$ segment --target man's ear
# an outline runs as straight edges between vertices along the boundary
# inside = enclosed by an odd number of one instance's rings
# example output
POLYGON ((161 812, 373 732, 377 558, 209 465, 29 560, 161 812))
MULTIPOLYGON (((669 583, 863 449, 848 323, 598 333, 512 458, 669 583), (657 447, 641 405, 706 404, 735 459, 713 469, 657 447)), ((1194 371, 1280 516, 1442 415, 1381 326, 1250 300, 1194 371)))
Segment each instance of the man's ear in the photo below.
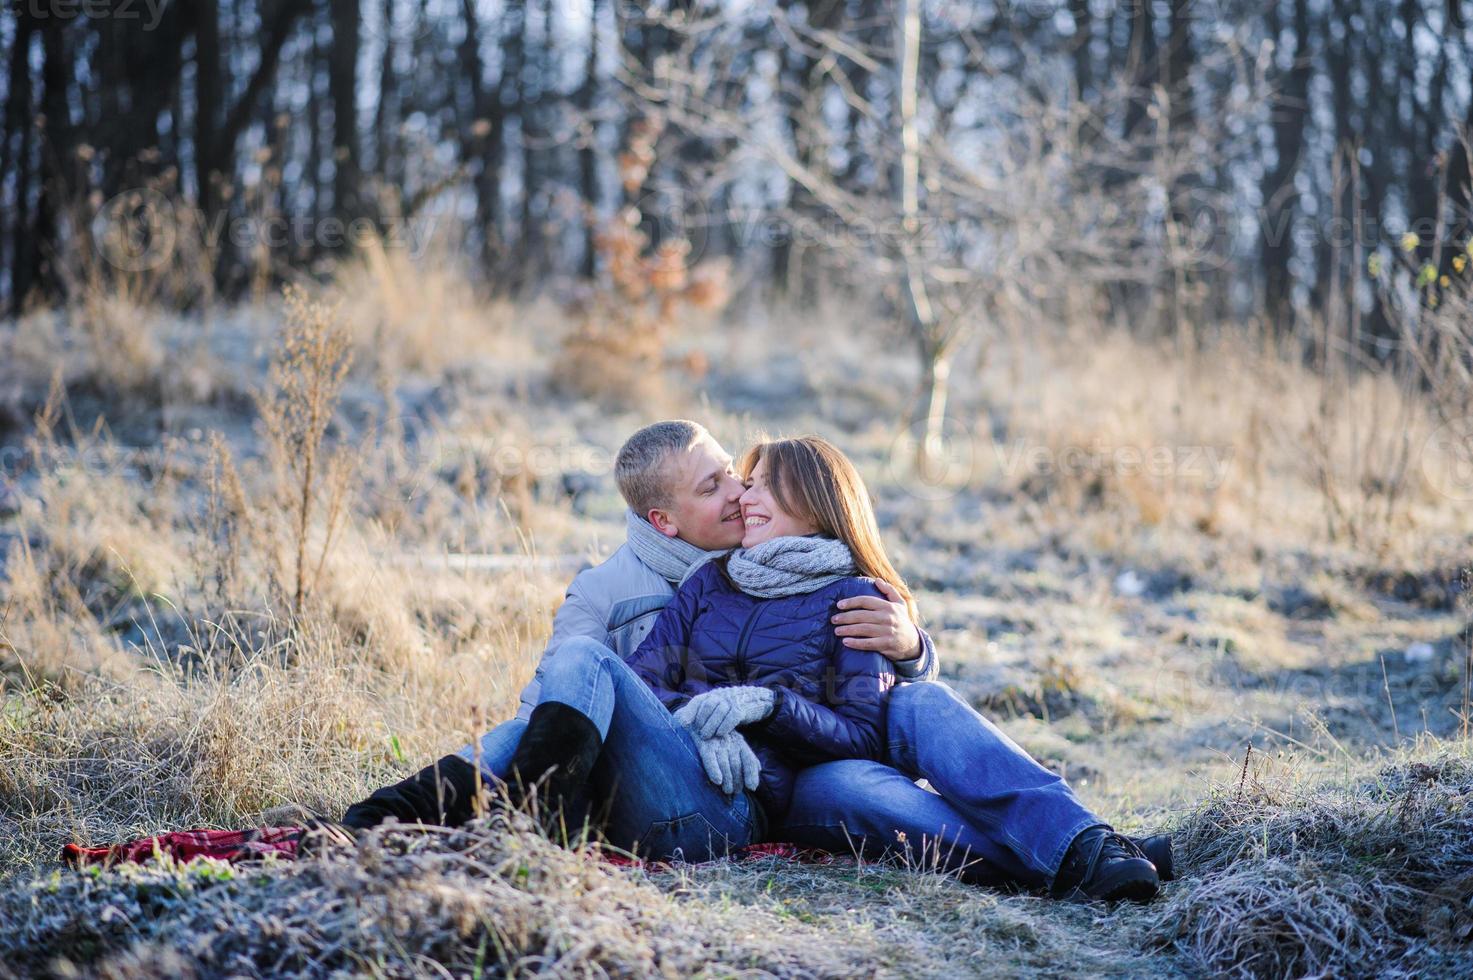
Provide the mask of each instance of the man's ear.
POLYGON ((651 509, 648 514, 648 522, 661 533, 668 537, 677 537, 679 533, 673 518, 668 512, 660 509, 651 509))

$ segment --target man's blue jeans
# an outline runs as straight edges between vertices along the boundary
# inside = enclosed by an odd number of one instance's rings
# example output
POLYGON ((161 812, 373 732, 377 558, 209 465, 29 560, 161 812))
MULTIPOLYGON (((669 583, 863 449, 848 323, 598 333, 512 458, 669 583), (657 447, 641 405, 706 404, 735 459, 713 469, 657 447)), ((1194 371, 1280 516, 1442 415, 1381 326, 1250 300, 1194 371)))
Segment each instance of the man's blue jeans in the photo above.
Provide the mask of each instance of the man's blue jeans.
MULTIPOLYGON (((753 796, 743 791, 730 798, 708 780, 690 733, 677 722, 648 686, 609 648, 593 640, 578 638, 566 642, 541 667, 541 702, 556 701, 570 706, 592 719, 604 741, 591 781, 593 799, 608 807, 602 831, 612 844, 633 849, 642 857, 658 860, 680 857, 691 862, 708 860, 753 842, 760 832, 760 812, 753 796)), ((514 720, 493 728, 480 742, 482 770, 503 779, 527 722, 514 720)), ((474 762, 474 745, 457 753, 474 762)))
POLYGON ((481 737, 478 743, 473 743, 459 750, 456 755, 473 764, 478 762, 483 773, 505 783, 510 773, 510 764, 528 723, 522 718, 513 718, 496 726, 481 737))
POLYGON ((914 851, 919 840, 932 841, 923 857, 939 856, 935 863, 980 883, 1014 882, 1031 888, 1050 884, 1072 840, 1084 829, 1104 823, 1078 800, 1063 779, 1046 769, 948 687, 935 682, 913 682, 891 690, 888 710, 889 766, 855 760, 827 763, 806 770, 799 776, 789 814, 769 835, 832 850, 847 850, 853 840, 869 851, 897 851, 897 830, 914 851), (924 777, 937 792, 929 793, 911 780, 924 777))

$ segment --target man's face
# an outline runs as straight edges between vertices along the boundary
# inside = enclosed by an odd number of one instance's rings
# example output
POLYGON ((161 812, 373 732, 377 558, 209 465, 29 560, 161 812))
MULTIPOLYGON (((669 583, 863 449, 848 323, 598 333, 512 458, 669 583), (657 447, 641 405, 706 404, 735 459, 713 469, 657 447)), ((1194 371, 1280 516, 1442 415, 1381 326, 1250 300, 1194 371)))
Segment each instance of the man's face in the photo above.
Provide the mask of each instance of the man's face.
POLYGON ((740 546, 745 530, 738 501, 745 487, 732 468, 733 459, 712 438, 698 440, 687 452, 674 454, 666 460, 665 470, 670 482, 672 503, 669 508, 652 511, 646 516, 657 529, 670 536, 677 536, 702 550, 722 550, 740 546))

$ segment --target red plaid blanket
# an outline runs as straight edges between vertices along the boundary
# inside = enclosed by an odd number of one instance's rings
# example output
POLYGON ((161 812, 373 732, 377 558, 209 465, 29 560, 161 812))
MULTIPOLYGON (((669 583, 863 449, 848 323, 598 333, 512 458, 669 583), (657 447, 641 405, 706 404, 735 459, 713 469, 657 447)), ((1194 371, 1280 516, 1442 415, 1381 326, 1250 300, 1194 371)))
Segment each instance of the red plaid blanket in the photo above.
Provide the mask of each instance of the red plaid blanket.
POLYGON ((65 845, 60 856, 63 863, 71 867, 125 863, 142 863, 157 855, 166 855, 182 862, 203 856, 233 863, 264 858, 268 854, 276 854, 285 859, 295 859, 301 827, 288 826, 233 830, 192 829, 137 839, 108 847, 83 847, 71 842, 65 845))
MULTIPOLYGON (((204 857, 235 863, 262 859, 270 853, 291 861, 297 856, 297 841, 302 829, 299 825, 236 830, 191 829, 137 839, 108 847, 83 847, 71 842, 65 845, 60 856, 63 863, 74 868, 96 865, 110 866, 120 863, 143 863, 156 856, 167 856, 182 862, 204 857)), ((826 864, 834 861, 834 854, 785 843, 758 843, 739 850, 732 855, 732 861, 771 857, 808 863, 826 864)), ((603 859, 617 867, 669 867, 666 862, 646 862, 613 852, 604 852, 603 859)))

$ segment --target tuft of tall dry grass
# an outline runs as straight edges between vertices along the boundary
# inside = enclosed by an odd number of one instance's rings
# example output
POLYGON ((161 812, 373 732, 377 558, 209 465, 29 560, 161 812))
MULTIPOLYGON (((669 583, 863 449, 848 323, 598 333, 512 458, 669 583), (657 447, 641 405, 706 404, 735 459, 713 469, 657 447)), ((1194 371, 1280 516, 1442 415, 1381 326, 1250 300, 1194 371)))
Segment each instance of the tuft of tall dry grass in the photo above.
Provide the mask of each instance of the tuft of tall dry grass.
POLYGON ((338 323, 335 308, 310 299, 300 287, 288 287, 286 294, 287 325, 268 371, 266 385, 257 401, 280 510, 289 516, 291 563, 287 573, 273 580, 288 585, 293 617, 301 617, 311 578, 318 579, 343 518, 353 457, 344 445, 331 446, 325 441, 352 358, 347 336, 338 323), (307 571, 309 537, 320 515, 321 531, 313 570, 307 571))
MULTIPOLYGON (((323 588, 332 595, 319 610, 293 623, 243 609, 225 609, 211 618, 190 619, 160 603, 135 613, 141 618, 176 619, 148 633, 144 648, 122 649, 115 637, 93 626, 88 638, 107 656, 105 672, 78 655, 58 665, 59 685, 29 666, 5 685, 5 713, 0 732, 0 860, 11 873, 45 864, 65 840, 108 841, 185 826, 249 826, 268 808, 295 802, 329 814, 476 736, 484 718, 510 714, 546 631, 547 599, 555 584, 539 576, 507 574, 503 582, 414 569, 364 570, 365 553, 356 546, 325 569, 323 588)), ((7 666, 32 664, 35 644, 51 637, 37 627, 5 628, 7 666)), ((52 629, 86 629, 81 613, 48 618, 26 613, 52 629)), ((14 593, 7 598, 13 609, 26 598, 14 593)))
MULTIPOLYGON (((350 343, 326 307, 292 291, 285 330, 258 391, 264 423, 252 433, 165 436, 157 446, 125 446, 101 427, 85 430, 74 422, 66 381, 58 377, 25 442, 26 479, 0 579, 0 688, 5 698, 0 734, 0 844, 7 875, 48 863, 64 840, 105 841, 187 825, 248 826, 265 810, 291 801, 329 813, 478 735, 484 718, 509 713, 541 647, 559 582, 540 572, 471 572, 382 560, 405 543, 373 520, 351 479, 401 453, 381 427, 360 439, 337 403, 349 379, 350 343)), ((463 514, 426 509, 416 529, 431 538, 454 531, 463 514)), ((380 474, 372 489, 412 497, 415 485, 435 473, 380 474)), ((453 490, 425 495, 435 505, 453 490)))
POLYGON ((361 242, 352 258, 333 267, 327 287, 338 303, 344 328, 350 333, 356 363, 394 380, 410 373, 432 378, 462 374, 474 367, 484 370, 502 361, 520 362, 534 356, 525 333, 514 330, 522 313, 505 300, 484 295, 464 267, 463 259, 435 240, 420 244, 418 252, 407 243, 374 238, 361 242))

